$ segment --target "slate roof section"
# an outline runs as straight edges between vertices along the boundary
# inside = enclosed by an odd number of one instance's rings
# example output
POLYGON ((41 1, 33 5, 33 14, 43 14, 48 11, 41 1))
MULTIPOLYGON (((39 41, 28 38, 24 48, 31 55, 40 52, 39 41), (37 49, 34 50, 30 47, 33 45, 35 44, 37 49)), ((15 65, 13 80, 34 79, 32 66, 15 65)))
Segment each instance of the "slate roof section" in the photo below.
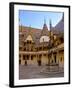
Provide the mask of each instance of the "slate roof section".
POLYGON ((62 17, 62 18, 59 22, 59 24, 58 22, 56 26, 51 29, 55 31, 58 33, 58 32, 61 33, 59 32, 63 33, 64 31, 64 13, 62 17))

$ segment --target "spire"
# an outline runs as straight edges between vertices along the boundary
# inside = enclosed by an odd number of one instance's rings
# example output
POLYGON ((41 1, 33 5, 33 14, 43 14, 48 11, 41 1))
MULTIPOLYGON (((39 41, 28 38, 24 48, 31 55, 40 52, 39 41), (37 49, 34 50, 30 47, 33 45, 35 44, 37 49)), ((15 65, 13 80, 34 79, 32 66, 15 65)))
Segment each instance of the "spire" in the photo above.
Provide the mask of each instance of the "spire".
POLYGON ((46 24, 46 20, 44 16, 44 24, 46 24))
POLYGON ((41 32, 41 36, 48 36, 48 29, 46 23, 46 19, 44 17, 44 23, 43 28, 41 32))
POLYGON ((52 31, 52 27, 51 18, 49 22, 50 30, 50 41, 51 39, 52 31))
POLYGON ((49 22, 50 26, 50 32, 52 28, 51 18, 49 22))
POLYGON ((44 16, 44 21, 43 30, 48 30, 46 23, 46 20, 44 16))

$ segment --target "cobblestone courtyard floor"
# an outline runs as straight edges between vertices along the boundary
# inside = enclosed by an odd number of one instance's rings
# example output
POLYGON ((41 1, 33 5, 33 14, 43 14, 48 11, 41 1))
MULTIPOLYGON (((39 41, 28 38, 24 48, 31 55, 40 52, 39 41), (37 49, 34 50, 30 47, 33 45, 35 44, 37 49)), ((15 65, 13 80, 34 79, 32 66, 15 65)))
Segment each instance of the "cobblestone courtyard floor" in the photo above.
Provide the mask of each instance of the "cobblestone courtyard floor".
POLYGON ((53 72, 55 71, 50 71, 48 70, 48 66, 29 66, 31 65, 26 66, 20 65, 19 68, 19 79, 30 79, 34 78, 32 79, 37 78, 45 78, 58 77, 64 77, 64 71, 63 73, 64 70, 60 68, 58 69, 60 70, 53 72))

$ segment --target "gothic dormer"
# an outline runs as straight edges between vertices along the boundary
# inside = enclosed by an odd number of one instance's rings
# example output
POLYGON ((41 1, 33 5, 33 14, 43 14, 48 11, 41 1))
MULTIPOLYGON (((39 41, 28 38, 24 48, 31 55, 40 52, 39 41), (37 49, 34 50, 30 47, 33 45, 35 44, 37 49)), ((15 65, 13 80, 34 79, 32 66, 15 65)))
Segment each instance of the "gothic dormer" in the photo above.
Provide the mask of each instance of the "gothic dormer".
POLYGON ((46 23, 46 20, 44 20, 43 30, 48 30, 46 23))
POLYGON ((44 23, 43 28, 41 32, 41 36, 48 36, 48 29, 46 24, 46 20, 44 20, 44 23))
POLYGON ((49 35, 48 37, 49 32, 46 24, 46 20, 44 20, 44 23, 43 28, 41 32, 40 42, 49 42, 49 35))
POLYGON ((31 29, 31 25, 29 28, 29 32, 27 37, 25 41, 29 41, 33 42, 32 34, 31 29))

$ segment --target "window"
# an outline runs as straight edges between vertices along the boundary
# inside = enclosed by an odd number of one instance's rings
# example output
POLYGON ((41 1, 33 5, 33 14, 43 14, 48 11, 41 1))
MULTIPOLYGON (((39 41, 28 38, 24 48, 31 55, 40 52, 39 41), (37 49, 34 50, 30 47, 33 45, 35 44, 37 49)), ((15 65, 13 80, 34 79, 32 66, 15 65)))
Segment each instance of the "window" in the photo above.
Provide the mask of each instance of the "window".
POLYGON ((19 64, 21 64, 21 60, 19 58, 19 64))
POLYGON ((31 45, 31 40, 30 43, 31 45))
POLYGON ((43 47, 39 47, 39 50, 43 49, 41 48, 43 47))
POLYGON ((25 60, 25 55, 23 55, 23 60, 25 60))
POLYGON ((26 51, 26 48, 24 48, 24 51, 26 51))
POLYGON ((29 41, 27 39, 27 44, 29 44, 29 41))
POLYGON ((54 57, 55 62, 56 64, 56 54, 54 57))
POLYGON ((27 60, 29 60, 29 55, 27 55, 27 60))
POLYGON ((31 57, 31 60, 33 60, 33 54, 31 57))

